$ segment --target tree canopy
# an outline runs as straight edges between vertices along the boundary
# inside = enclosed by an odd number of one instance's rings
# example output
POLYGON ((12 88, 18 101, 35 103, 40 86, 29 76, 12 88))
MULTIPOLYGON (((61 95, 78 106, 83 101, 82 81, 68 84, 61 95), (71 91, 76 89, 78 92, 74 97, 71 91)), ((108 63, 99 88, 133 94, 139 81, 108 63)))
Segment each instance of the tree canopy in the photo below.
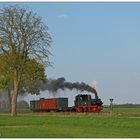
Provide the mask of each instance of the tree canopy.
POLYGON ((16 108, 17 98, 19 91, 20 87, 22 84, 25 86, 29 85, 29 83, 33 82, 38 78, 42 77, 42 73, 38 71, 43 71, 44 65, 49 66, 50 65, 49 56, 51 54, 48 47, 51 45, 52 39, 49 34, 48 31, 48 27, 43 23, 41 18, 31 11, 27 11, 26 9, 15 6, 11 6, 1 9, 0 12, 0 59, 2 67, 0 67, 0 72, 2 73, 0 77, 0 85, 3 89, 6 84, 6 83, 10 84, 11 96, 11 107, 12 105, 11 115, 14 116, 16 115, 16 108))

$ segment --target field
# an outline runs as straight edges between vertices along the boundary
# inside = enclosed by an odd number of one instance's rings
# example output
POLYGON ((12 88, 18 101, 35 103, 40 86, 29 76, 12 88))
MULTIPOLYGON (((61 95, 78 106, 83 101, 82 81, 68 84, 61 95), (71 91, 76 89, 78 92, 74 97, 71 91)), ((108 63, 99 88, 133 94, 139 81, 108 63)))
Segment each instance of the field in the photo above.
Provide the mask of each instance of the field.
POLYGON ((47 113, 33 113, 28 110, 24 110, 24 113, 20 113, 23 111, 19 110, 18 109, 19 113, 17 117, 11 117, 6 113, 1 113, 0 116, 0 137, 3 138, 9 138, 7 137, 14 138, 60 138, 140 138, 140 108, 114 108, 113 112, 114 113, 110 114, 108 108, 105 108, 103 112, 99 114, 85 113, 65 113, 67 112, 59 113, 53 113, 55 112, 47 113))

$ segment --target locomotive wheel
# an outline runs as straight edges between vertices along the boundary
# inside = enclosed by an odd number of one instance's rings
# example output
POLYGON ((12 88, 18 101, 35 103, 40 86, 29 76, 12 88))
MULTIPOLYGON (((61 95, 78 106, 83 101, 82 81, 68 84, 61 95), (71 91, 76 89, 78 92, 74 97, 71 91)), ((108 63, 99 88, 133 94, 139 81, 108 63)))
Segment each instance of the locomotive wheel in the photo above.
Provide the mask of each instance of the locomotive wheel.
POLYGON ((80 108, 80 112, 84 112, 84 108, 80 108))
POLYGON ((89 108, 85 108, 84 112, 89 112, 88 109, 89 108))

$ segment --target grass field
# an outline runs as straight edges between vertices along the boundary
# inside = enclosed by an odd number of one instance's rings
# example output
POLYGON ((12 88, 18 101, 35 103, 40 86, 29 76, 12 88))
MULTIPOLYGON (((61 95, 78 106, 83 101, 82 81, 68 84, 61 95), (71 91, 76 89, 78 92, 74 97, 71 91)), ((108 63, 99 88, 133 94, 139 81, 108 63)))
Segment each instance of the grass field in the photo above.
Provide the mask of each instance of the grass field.
POLYGON ((7 114, 5 113, 1 113, 0 118, 0 137, 3 138, 9 138, 7 137, 14 138, 140 138, 140 109, 138 108, 133 108, 127 109, 129 108, 114 109, 112 114, 108 113, 109 109, 105 108, 103 113, 98 114, 84 113, 33 113, 29 113, 26 109, 27 113, 19 113, 17 117, 11 117, 7 114))
MULTIPOLYGON (((140 108, 136 107, 138 108, 113 108, 113 113, 120 113, 129 114, 134 113, 135 115, 137 115, 135 114, 140 115, 140 108)), ((104 108, 103 112, 110 112, 109 108, 104 108)))

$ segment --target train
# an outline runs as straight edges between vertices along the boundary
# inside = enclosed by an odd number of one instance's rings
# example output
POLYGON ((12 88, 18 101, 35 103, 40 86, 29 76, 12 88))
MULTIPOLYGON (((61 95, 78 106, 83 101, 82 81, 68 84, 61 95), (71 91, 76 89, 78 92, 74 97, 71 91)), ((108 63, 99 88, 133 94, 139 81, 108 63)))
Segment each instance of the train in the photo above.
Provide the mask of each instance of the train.
POLYGON ((80 112, 89 112, 98 113, 102 111, 103 109, 103 103, 100 98, 97 98, 97 97, 94 99, 91 98, 91 95, 87 94, 80 94, 76 96, 75 95, 74 106, 70 107, 68 107, 68 98, 50 98, 44 99, 46 98, 41 98, 38 100, 34 100, 30 101, 30 109, 34 112, 42 112, 40 111, 45 112, 43 111, 48 112, 52 111, 57 112, 63 111, 80 112))

